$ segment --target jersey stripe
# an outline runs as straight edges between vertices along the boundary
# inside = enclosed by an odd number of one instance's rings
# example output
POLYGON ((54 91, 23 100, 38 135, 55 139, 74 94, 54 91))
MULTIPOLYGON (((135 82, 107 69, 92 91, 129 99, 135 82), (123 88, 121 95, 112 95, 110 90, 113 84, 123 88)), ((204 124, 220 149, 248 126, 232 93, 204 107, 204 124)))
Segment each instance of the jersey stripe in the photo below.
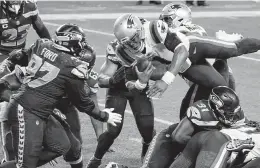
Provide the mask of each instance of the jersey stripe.
POLYGON ((225 161, 226 163, 229 153, 229 151, 227 151, 226 146, 227 143, 224 143, 219 151, 217 156, 210 168, 222 168, 224 164, 225 161))
POLYGON ((210 44, 218 46, 222 46, 228 48, 232 48, 236 49, 237 47, 235 43, 233 42, 229 42, 221 40, 210 38, 206 37, 192 36, 187 36, 190 42, 190 43, 195 42, 207 43, 210 44))
POLYGON ((26 18, 37 15, 39 12, 38 10, 33 10, 35 11, 31 11, 27 13, 25 13, 22 15, 26 18))
POLYGON ((160 33, 158 32, 157 21, 152 21, 152 23, 151 21, 149 25, 150 33, 152 38, 156 43, 160 43, 162 40, 161 36, 160 38, 160 33))

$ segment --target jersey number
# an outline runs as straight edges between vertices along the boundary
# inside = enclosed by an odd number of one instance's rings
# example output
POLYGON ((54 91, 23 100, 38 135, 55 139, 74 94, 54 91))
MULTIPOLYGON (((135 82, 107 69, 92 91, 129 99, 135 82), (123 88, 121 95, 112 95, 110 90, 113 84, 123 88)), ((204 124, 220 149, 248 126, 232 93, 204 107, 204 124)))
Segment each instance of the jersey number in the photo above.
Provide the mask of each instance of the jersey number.
POLYGON ((27 71, 25 83, 27 83, 29 87, 30 87, 34 88, 39 87, 48 83, 57 77, 57 76, 60 71, 61 70, 57 67, 51 64, 46 61, 43 61, 43 59, 35 54, 34 53, 31 59, 27 68, 27 71))
POLYGON ((6 40, 1 40, 1 45, 3 46, 12 47, 21 45, 25 42, 26 38, 25 38, 27 34, 30 27, 30 24, 25 24, 27 25, 23 25, 19 27, 18 28, 18 29, 13 28, 4 30, 2 33, 2 36, 5 36, 9 38, 6 40))
POLYGON ((199 107, 202 112, 206 112, 209 111, 209 110, 205 104, 201 103, 196 105, 198 106, 196 107, 199 107))

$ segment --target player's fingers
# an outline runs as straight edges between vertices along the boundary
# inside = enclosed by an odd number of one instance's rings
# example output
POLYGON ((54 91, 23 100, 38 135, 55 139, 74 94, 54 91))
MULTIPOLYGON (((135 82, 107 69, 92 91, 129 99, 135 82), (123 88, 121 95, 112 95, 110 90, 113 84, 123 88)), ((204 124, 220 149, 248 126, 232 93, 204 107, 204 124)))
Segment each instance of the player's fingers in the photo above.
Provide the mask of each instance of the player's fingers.
POLYGON ((160 90, 156 87, 155 87, 148 93, 148 97, 151 98, 155 96, 159 91, 160 90))

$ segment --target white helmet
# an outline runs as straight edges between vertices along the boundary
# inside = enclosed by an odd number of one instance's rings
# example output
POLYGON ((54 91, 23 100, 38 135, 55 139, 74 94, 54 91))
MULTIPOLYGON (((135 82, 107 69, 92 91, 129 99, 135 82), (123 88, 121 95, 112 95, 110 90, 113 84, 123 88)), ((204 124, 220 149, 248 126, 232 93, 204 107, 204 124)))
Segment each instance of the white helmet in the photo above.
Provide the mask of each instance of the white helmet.
POLYGON ((144 29, 142 23, 138 17, 131 14, 125 14, 117 18, 117 19, 114 24, 114 29, 113 27, 114 34, 117 39, 121 45, 122 45, 133 52, 134 53, 141 52, 144 48, 144 29))
POLYGON ((169 27, 174 28, 179 27, 179 26, 191 23, 192 19, 191 14, 191 10, 187 5, 180 3, 174 4, 176 3, 171 3, 167 5, 162 9, 162 12, 159 19, 160 19, 167 23, 169 27))

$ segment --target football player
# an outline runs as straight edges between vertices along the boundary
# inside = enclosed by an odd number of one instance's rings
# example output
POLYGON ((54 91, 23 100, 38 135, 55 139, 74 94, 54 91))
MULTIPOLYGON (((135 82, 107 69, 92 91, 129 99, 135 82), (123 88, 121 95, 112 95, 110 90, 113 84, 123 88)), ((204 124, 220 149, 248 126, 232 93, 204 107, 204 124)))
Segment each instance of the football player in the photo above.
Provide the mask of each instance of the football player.
MULTIPOLYGON (((185 34, 195 34, 203 36, 207 36, 207 34, 204 28, 198 25, 192 23, 191 10, 187 5, 180 3, 170 3, 163 8, 160 17, 160 19, 167 23, 167 25, 171 28, 181 32, 185 34)), ((184 116, 186 111, 189 106, 198 100, 206 98, 208 95, 208 93, 204 93, 205 88, 202 86, 197 85, 187 80, 189 85, 191 85, 190 88, 184 98, 182 102, 182 105, 180 111, 180 119, 184 116)), ((219 59, 214 61, 213 67, 224 77, 225 81, 228 81, 228 86, 234 90, 235 90, 235 81, 232 72, 231 68, 227 65, 227 60, 219 59)), ((209 60, 207 60, 211 63, 213 61, 209 60)))
MULTIPOLYGON (((17 0, 15 1, 8 0, 4 0, 0 2, 0 18, 1 22, 0 31, 1 35, 0 36, 0 62, 7 58, 8 54, 14 50, 24 48, 26 43, 26 38, 29 30, 32 25, 33 27, 40 38, 46 38, 50 39, 50 35, 46 27, 40 18, 36 3, 32 1, 17 0)), ((6 118, 0 112, 0 119, 2 131, 2 139, 3 147, 5 155, 5 160, 10 160, 15 159, 8 154, 12 147, 11 141, 11 137, 8 124, 6 126, 6 118)), ((1 105, 1 111, 5 111, 4 110, 7 104, 5 101, 1 105)), ((0 71, 2 75, 3 73, 2 68, 0 71)))
MULTIPOLYGON (((95 104, 95 111, 99 111, 98 103, 97 100, 97 96, 96 94, 98 89, 97 84, 97 74, 93 69, 93 67, 95 63, 96 56, 94 51, 92 47, 87 43, 85 35, 82 29, 76 25, 72 24, 65 24, 61 26, 56 30, 56 36, 54 37, 60 38, 59 34, 63 33, 62 32, 66 33, 68 30, 80 33, 84 38, 82 44, 83 49, 80 51, 78 57, 83 61, 87 62, 89 65, 88 79, 86 81, 87 83, 86 88, 90 90, 90 96, 93 101, 95 104)), ((57 108, 65 115, 66 120, 69 124, 72 131, 75 136, 82 142, 80 131, 81 128, 78 114, 77 110, 70 102, 68 98, 64 98, 58 102, 57 108)), ((5 156, 9 157, 5 157, 5 161, 12 160, 14 159, 15 154, 12 147, 10 143, 11 139, 10 135, 6 134, 8 135, 3 138, 5 138, 5 142, 9 141, 9 146, 5 146, 5 156)), ((103 131, 103 125, 101 122, 91 118, 91 121, 95 131, 97 138, 103 131)), ((11 69, 13 68, 15 63, 14 60, 11 60, 12 55, 15 55, 16 52, 12 52, 14 53, 11 53, 7 63, 11 64, 12 65, 7 65, 7 67, 3 67, 3 69, 11 69), (14 62, 13 64, 11 63, 14 62)), ((3 112, 2 116, 7 116, 4 118, 7 118, 8 114, 4 113, 3 112)), ((61 42, 61 41, 65 43, 65 39, 61 40, 57 39, 61 42)), ((3 122, 7 125, 7 121, 3 122)), ((9 131, 10 129, 12 127, 9 127, 9 131)))
MULTIPOLYGON (((74 31, 80 33, 84 37, 82 45, 83 49, 80 51, 78 56, 80 60, 81 60, 88 63, 88 69, 89 67, 88 75, 88 79, 86 79, 87 85, 86 84, 86 89, 88 89, 90 94, 89 95, 95 104, 95 110, 99 112, 99 108, 97 98, 98 85, 97 82, 98 73, 93 70, 94 64, 95 66, 96 55, 94 49, 88 43, 86 39, 86 36, 83 30, 79 26, 72 24, 64 24, 57 28, 57 29, 55 33, 56 34, 55 38, 60 42, 66 43, 66 39, 59 39, 61 33, 65 33, 69 31, 74 31)), ((80 130, 81 128, 78 114, 77 110, 70 102, 68 98, 64 98, 58 103, 57 108, 66 116, 66 120, 70 126, 72 131, 77 138, 82 142, 82 139, 80 134, 80 130)), ((97 139, 103 131, 103 123, 99 121, 98 121, 91 117, 91 121, 95 131, 97 139)))
POLYGON ((166 129, 160 132, 153 140, 145 157, 144 162, 142 168, 147 168, 145 167, 153 168, 160 167, 164 168, 168 168, 174 160, 175 158, 183 149, 192 136, 196 133, 205 130, 220 129, 223 127, 228 127, 234 123, 239 124, 244 123, 245 121, 244 113, 241 109, 239 99, 236 93, 230 88, 222 86, 213 88, 208 100, 200 100, 196 102, 188 108, 186 117, 183 118, 179 123, 171 125, 166 129))
MULTIPOLYGON (((86 84, 85 80, 88 69, 86 63, 73 56, 73 54, 77 56, 82 49, 83 36, 80 33, 72 31, 60 33, 59 36, 63 36, 62 40, 67 38, 69 42, 64 43, 64 42, 57 40, 55 42, 45 39, 40 39, 26 51, 15 58, 20 59, 22 67, 27 59, 31 60, 26 67, 27 73, 24 79, 22 85, 17 94, 13 95, 9 104, 10 108, 13 104, 18 104, 18 112, 19 132, 13 132, 14 138, 18 139, 19 144, 15 144, 17 148, 19 147, 18 157, 16 166, 13 162, 5 163, 4 167, 36 167, 38 162, 40 153, 42 149, 46 120, 53 112, 54 109, 59 100, 66 94, 67 94, 72 104, 76 106, 79 111, 84 112, 101 121, 114 125, 121 122, 121 115, 112 113, 112 109, 106 109, 102 111, 93 111, 95 105, 91 99, 89 98, 85 89, 86 84)), ((3 89, 10 87, 11 84, 8 79, 16 78, 16 74, 6 75, 1 85, 3 89)), ((79 164, 82 166, 82 160, 79 164)))
MULTIPOLYGON (((133 52, 133 50, 129 50, 122 45, 119 41, 119 37, 117 35, 119 27, 121 23, 123 24, 122 28, 126 28, 128 21, 127 23, 127 17, 116 21, 114 27, 114 33, 117 39, 109 43, 106 50, 107 54, 106 61, 102 66, 98 80, 99 86, 102 88, 108 88, 106 98, 106 108, 114 107, 114 112, 120 114, 124 117, 124 113, 126 108, 127 101, 128 101, 132 110, 133 111, 138 129, 143 139, 143 143, 141 155, 141 159, 143 158, 153 137, 154 131, 154 111, 151 99, 147 97, 144 91, 147 83, 150 77, 144 79, 144 77, 140 78, 134 86, 139 89, 134 88, 129 91, 125 84, 126 82, 124 77, 125 75, 125 68, 132 64, 135 58, 143 54, 133 52)), ((97 167, 101 164, 101 160, 121 131, 123 125, 123 121, 119 126, 115 127, 111 125, 108 125, 108 130, 102 134, 99 138, 97 147, 94 156, 90 160, 87 167, 92 168, 97 167)), ((150 62, 144 72, 137 73, 138 77, 140 75, 147 76, 144 73, 150 74, 154 70, 150 62)), ((142 24, 138 18, 134 17, 132 19, 138 19, 138 24, 142 24)), ((132 26, 135 26, 135 21, 132 26)))
POLYGON ((169 168, 186 168, 190 167, 201 168, 223 168, 234 167, 238 168, 247 167, 258 167, 259 160, 253 160, 260 157, 260 147, 258 142, 260 138, 259 133, 259 122, 251 121, 241 124, 230 124, 229 127, 224 127, 219 131, 208 131, 200 132, 193 136, 188 143, 184 150, 181 154, 172 164, 169 168))
MULTIPOLYGON (((226 59, 258 51, 260 47, 260 40, 252 38, 244 38, 235 42, 229 42, 210 37, 204 37, 193 35, 188 35, 186 36, 178 31, 176 32, 169 29, 166 23, 160 20, 156 20, 140 26, 141 25, 138 19, 131 19, 137 17, 130 14, 125 14, 119 18, 128 18, 127 24, 133 25, 130 23, 137 22, 132 26, 126 26, 126 29, 119 28, 116 34, 121 40, 120 42, 132 53, 136 53, 135 56, 141 55, 143 50, 149 53, 153 51, 157 53, 154 55, 154 59, 160 60, 162 62, 170 64, 168 68, 164 71, 162 76, 157 76, 157 80, 153 86, 147 91, 148 96, 152 97, 159 93, 163 93, 167 89, 168 85, 174 80, 176 73, 181 72, 182 75, 189 80, 197 84, 210 88, 217 86, 227 86, 227 83, 223 77, 212 67, 204 63, 205 59, 208 58, 226 59), (187 63, 187 54, 193 66, 187 66, 181 63, 187 63), (144 38, 145 31, 148 36, 144 38), (123 34, 119 31, 125 32, 123 34), (184 70, 182 69, 184 65, 184 70), (132 33, 125 33, 130 32, 132 33)), ((132 57, 122 58, 120 59, 126 60, 128 66, 136 58, 132 57)))
POLYGON ((51 39, 50 35, 46 27, 40 18, 38 9, 36 3, 32 1, 18 0, 14 1, 10 0, 10 1, 5 0, 1 2, 0 13, 1 25, 0 30, 1 34, 0 43, 1 61, 7 57, 8 53, 16 49, 20 49, 25 47, 27 34, 31 26, 33 27, 40 38, 46 38, 51 39))

